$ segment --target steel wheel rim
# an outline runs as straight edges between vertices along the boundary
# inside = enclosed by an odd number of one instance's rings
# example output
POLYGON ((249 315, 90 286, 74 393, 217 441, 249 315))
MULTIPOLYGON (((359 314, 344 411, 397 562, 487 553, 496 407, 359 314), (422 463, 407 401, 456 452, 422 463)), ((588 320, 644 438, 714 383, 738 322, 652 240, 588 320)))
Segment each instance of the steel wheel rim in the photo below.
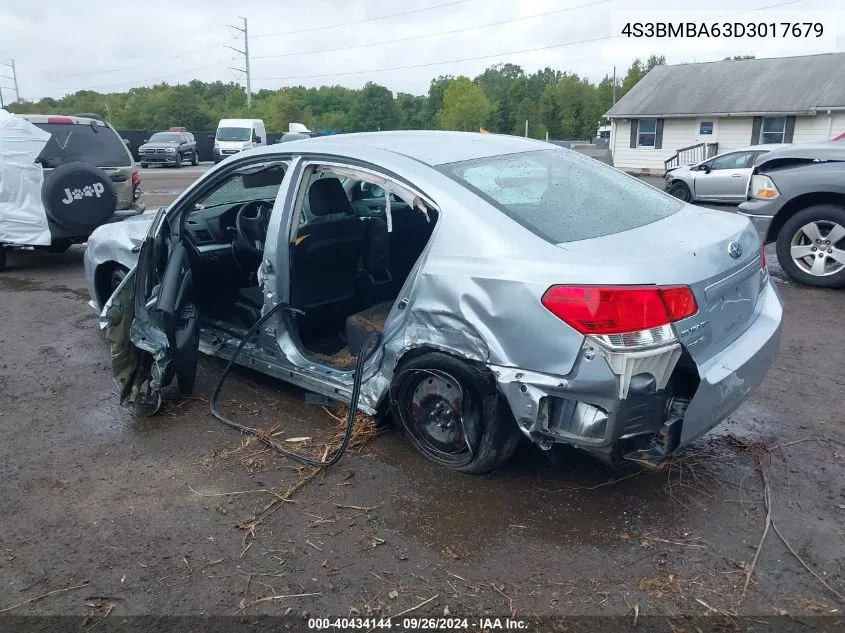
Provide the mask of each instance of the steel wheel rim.
POLYGON ((112 294, 116 291, 118 287, 125 277, 125 273, 120 269, 116 269, 111 272, 110 278, 110 287, 112 294))
POLYGON ((790 255, 794 264, 802 271, 815 277, 824 277, 837 274, 845 268, 845 249, 842 244, 845 240, 845 227, 834 221, 818 220, 806 224, 797 230, 790 241, 790 255))
POLYGON ((424 372, 411 395, 410 418, 417 437, 437 453, 455 455, 465 453, 468 449, 463 423, 463 414, 464 396, 459 382, 450 374, 443 372, 424 372))
POLYGON ((684 202, 689 202, 691 199, 691 193, 688 187, 681 185, 676 185, 669 191, 680 192, 681 196, 676 193, 672 193, 673 196, 680 200, 684 202))

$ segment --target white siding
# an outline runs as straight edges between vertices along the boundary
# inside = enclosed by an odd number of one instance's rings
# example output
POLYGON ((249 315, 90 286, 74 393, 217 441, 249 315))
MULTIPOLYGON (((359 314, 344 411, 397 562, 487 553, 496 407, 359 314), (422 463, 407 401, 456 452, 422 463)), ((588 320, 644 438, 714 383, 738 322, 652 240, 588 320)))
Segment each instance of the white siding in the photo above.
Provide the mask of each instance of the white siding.
POLYGON ((822 112, 815 116, 796 117, 796 121, 793 139, 793 143, 814 142, 829 140, 841 133, 845 131, 845 112, 837 112, 833 113, 829 116, 826 112, 822 112))
MULTIPOLYGON (((673 156, 678 149, 696 144, 698 140, 696 125, 700 118, 665 119, 662 149, 658 150, 646 147, 630 148, 630 123, 622 119, 614 120, 611 144, 613 152, 613 165, 619 169, 633 173, 648 173, 663 175, 664 161, 673 156)), ((815 116, 796 116, 793 143, 801 143, 828 140, 845 131, 845 112, 833 112, 830 119, 826 112, 815 116)), ((721 117, 715 118, 714 135, 713 141, 718 142, 718 153, 736 150, 749 146, 752 140, 753 117, 721 117)))
POLYGON ((718 134, 716 140, 719 143, 717 151, 721 153, 738 149, 751 145, 751 141, 753 121, 753 117, 724 117, 718 119, 718 134))
POLYGON ((622 120, 614 120, 613 149, 613 163, 616 168, 636 173, 651 172, 662 174, 664 170, 664 161, 674 156, 678 148, 685 147, 695 143, 694 133, 694 119, 666 119, 664 123, 662 149, 656 149, 649 147, 630 148, 630 122, 622 120))

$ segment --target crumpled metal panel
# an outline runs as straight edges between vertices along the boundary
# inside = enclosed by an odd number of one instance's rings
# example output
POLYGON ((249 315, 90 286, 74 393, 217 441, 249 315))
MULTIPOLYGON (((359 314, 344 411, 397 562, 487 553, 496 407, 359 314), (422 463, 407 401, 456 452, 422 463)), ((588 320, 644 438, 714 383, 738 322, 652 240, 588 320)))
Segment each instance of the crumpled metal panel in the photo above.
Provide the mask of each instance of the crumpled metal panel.
POLYGON ((42 167, 34 162, 52 136, 21 117, 14 116, 0 109, 0 243, 39 246, 51 245, 51 237, 46 213, 41 198, 43 179, 42 167))
POLYGON ((134 307, 135 267, 126 276, 115 292, 104 305, 99 321, 99 325, 111 347, 112 373, 119 390, 121 403, 127 402, 140 403, 155 403, 158 399, 153 379, 146 378, 148 372, 142 370, 153 360, 148 352, 139 348, 133 340, 135 314, 134 307))

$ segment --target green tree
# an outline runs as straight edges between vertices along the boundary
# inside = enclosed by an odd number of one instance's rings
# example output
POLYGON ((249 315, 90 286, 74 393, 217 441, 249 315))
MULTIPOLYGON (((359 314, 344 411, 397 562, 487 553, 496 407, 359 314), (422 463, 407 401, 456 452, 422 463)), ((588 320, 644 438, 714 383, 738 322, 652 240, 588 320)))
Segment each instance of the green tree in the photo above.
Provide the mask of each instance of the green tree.
POLYGON ((511 115, 515 106, 520 101, 511 101, 510 88, 517 80, 524 78, 524 70, 519 66, 514 64, 507 63, 491 66, 473 80, 481 88, 493 107, 487 125, 491 132, 506 133, 511 129, 511 115))
POLYGON ((408 93, 399 93, 396 98, 396 105, 399 112, 400 120, 400 125, 402 129, 426 129, 425 109, 426 105, 426 97, 413 95, 408 93))
POLYGON ((429 129, 435 129, 439 126, 438 116, 441 109, 442 109, 445 90, 454 78, 452 75, 441 75, 431 81, 427 95, 424 115, 425 127, 429 129))
POLYGON ((359 131, 393 130, 399 128, 399 112, 394 101, 392 92, 388 88, 372 82, 367 82, 362 90, 358 99, 350 115, 352 131, 359 131))
POLYGON ((442 109, 438 112, 438 119, 441 129, 465 131, 477 131, 486 125, 492 109, 491 104, 480 87, 471 81, 468 77, 460 76, 451 81, 444 92, 442 109))

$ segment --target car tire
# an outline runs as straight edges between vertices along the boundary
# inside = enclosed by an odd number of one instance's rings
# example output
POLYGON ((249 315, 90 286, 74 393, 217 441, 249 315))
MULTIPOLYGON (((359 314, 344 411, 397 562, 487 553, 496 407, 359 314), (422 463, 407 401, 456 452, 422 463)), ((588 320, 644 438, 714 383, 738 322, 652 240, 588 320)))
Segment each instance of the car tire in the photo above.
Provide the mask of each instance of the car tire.
POLYGON ((182 164, 182 157, 181 153, 177 152, 175 159, 174 168, 178 169, 181 168, 182 164))
POLYGON ((0 272, 5 271, 7 260, 7 248, 0 246, 0 272))
POLYGON ((192 155, 191 161, 191 165, 193 166, 197 166, 199 165, 199 161, 198 154, 195 150, 192 155))
POLYGON ((668 191, 669 194, 685 202, 690 203, 692 202, 692 196, 691 191, 685 183, 681 182, 675 182, 670 187, 668 191))
POLYGON ((796 213, 786 221, 779 231, 776 244, 776 251, 780 265, 791 279, 806 285, 827 288, 836 288, 845 287, 845 208, 835 205, 823 204, 809 207, 796 213), (827 239, 833 231, 837 232, 832 243, 828 244, 827 239), (822 265, 820 272, 813 272, 817 265, 822 265), (838 259, 830 257, 838 252, 838 259), (797 255, 804 252, 808 253, 802 257, 797 255))
POLYGON ((397 367, 389 394, 391 413, 418 451, 430 461, 453 470, 470 474, 481 474, 491 471, 509 459, 517 449, 521 434, 507 403, 497 391, 494 378, 487 370, 442 353, 430 352, 409 359, 397 367))
POLYGON ((48 217, 52 222, 72 235, 89 235, 92 230, 104 223, 114 214, 118 204, 118 195, 114 184, 105 172, 89 164, 80 162, 72 162, 56 168, 45 177, 42 188, 42 202, 48 217))
POLYGON ((59 239, 57 240, 53 240, 50 245, 46 247, 47 252, 55 254, 60 254, 66 252, 71 246, 73 242, 69 239, 59 239))

